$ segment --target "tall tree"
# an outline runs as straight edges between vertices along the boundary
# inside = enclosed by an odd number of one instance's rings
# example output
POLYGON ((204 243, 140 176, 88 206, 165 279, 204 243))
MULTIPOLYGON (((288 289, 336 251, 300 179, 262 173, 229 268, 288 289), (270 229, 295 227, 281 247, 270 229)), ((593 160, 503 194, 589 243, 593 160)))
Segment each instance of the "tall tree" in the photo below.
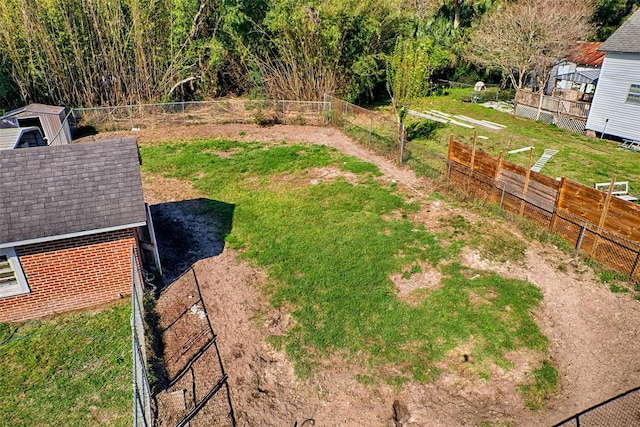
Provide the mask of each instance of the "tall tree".
POLYGON ((0 114, 5 110, 9 110, 18 107, 21 101, 18 89, 15 84, 10 75, 10 65, 5 62, 7 58, 0 58, 0 114))
POLYGON ((432 39, 425 38, 419 39, 401 39, 397 41, 393 53, 388 56, 387 67, 387 86, 397 118, 398 122, 402 122, 403 116, 403 108, 410 99, 427 95, 431 83, 430 78, 434 71, 446 65, 448 61, 448 54, 433 43, 432 39))
POLYGON ((606 40, 622 23, 625 17, 632 13, 634 7, 640 6, 640 0, 597 0, 596 5, 596 9, 592 21, 597 27, 597 32, 594 39, 600 41, 606 40))
POLYGON ((500 0, 415 0, 415 8, 420 17, 425 17, 435 10, 435 17, 445 17, 454 29, 470 26, 473 20, 485 13, 500 0), (428 11, 430 13, 424 14, 428 11))
POLYGON ((528 78, 534 78, 540 91, 544 87, 551 67, 554 62, 564 57, 576 41, 587 38, 594 29, 590 21, 594 11, 594 2, 590 0, 520 0, 516 2, 505 3, 495 11, 484 16, 472 35, 470 61, 485 67, 500 69, 511 81, 514 87, 520 89, 526 84, 528 78))
POLYGON ((0 54, 11 62, 11 77, 16 83, 25 102, 37 101, 68 105, 85 106, 126 104, 158 100, 180 87, 182 82, 198 82, 216 85, 215 77, 225 53, 217 38, 223 0, 1 0, 0 5, 0 54))
POLYGON ((271 97, 293 99, 320 99, 325 92, 338 92, 354 99, 372 89, 373 85, 384 80, 384 54, 392 51, 394 42, 397 36, 409 31, 407 11, 401 7, 405 0, 273 0, 262 22, 255 22, 253 31, 263 36, 251 45, 244 45, 239 49, 246 52, 248 64, 254 71, 267 94, 271 97))

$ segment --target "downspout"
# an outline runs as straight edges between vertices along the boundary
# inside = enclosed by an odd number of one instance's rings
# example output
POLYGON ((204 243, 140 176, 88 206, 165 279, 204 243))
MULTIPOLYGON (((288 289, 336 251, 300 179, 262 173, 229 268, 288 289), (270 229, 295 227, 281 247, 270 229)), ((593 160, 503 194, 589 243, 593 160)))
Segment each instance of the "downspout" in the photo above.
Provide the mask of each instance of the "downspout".
POLYGON ((608 117, 605 121, 605 123, 601 134, 601 138, 600 139, 602 140, 606 130, 609 119, 608 117))

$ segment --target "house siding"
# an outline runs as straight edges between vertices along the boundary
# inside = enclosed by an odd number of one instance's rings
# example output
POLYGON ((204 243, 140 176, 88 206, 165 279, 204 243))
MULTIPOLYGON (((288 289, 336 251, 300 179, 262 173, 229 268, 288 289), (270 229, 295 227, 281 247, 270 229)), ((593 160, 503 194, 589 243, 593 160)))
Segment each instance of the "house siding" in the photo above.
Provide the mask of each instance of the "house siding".
POLYGON ((624 138, 640 140, 640 105, 628 104, 626 101, 629 90, 631 84, 640 84, 640 54, 627 54, 607 52, 600 75, 587 123, 586 128, 595 131, 624 138))
POLYGON ((137 241, 134 228, 18 247, 16 251, 30 289, 30 293, 12 297, 0 298, 0 322, 15 322, 104 304, 131 293, 131 247, 137 248, 137 241))

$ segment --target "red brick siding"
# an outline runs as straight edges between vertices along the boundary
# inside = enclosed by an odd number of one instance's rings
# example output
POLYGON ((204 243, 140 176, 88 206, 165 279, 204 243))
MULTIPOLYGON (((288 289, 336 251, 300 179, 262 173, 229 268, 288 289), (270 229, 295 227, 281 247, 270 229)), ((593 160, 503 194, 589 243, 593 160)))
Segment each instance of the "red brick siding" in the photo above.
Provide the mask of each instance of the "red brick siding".
POLYGON ((24 246, 17 247, 16 251, 31 292, 27 294, 11 297, 0 298, 0 322, 19 321, 102 304, 118 299, 120 295, 131 294, 131 247, 137 245, 134 228, 117 231, 24 246))

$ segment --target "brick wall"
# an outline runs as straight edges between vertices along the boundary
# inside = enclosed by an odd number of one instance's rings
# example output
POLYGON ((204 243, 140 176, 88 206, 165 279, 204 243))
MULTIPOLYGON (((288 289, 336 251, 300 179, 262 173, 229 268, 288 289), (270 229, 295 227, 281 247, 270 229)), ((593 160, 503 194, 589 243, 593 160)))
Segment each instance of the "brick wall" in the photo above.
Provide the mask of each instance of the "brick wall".
POLYGON ((31 292, 27 294, 13 297, 0 298, 0 322, 18 321, 104 304, 131 293, 131 247, 137 245, 134 228, 117 231, 18 247, 16 251, 31 292))

